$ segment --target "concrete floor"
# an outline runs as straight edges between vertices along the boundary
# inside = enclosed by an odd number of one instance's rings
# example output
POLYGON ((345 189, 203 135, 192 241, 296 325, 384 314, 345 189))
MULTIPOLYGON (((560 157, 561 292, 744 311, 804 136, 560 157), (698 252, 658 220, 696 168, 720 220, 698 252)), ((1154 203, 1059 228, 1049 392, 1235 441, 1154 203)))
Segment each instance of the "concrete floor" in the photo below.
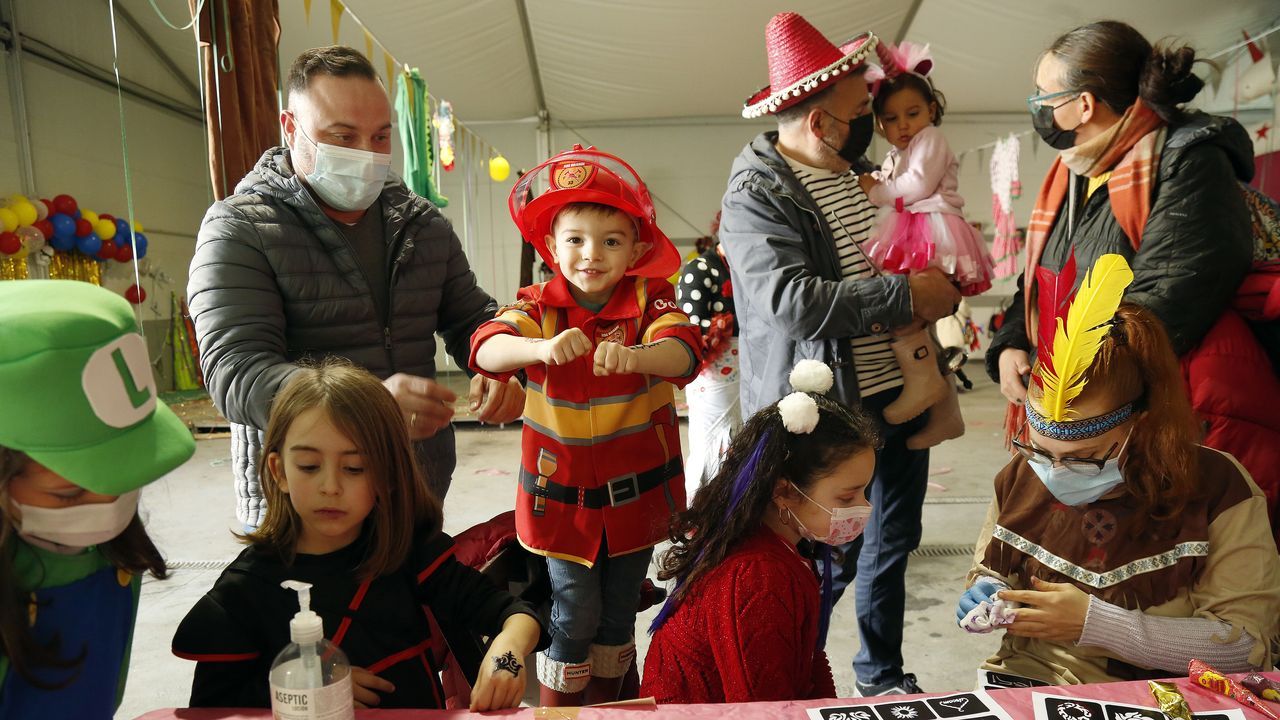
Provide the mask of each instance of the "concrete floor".
MULTIPOLYGON (((921 550, 909 561, 904 651, 907 671, 916 673, 923 688, 931 692, 973 688, 976 665, 991 654, 999 639, 994 636, 968 636, 955 626, 953 610, 972 558, 962 550, 973 545, 989 502, 992 477, 1008 458, 999 443, 1005 402, 974 362, 969 367, 975 389, 960 396, 969 431, 963 438, 943 444, 932 453, 930 485, 924 511, 924 536, 921 550)), ((228 439, 200 441, 194 458, 177 471, 147 489, 141 501, 150 532, 175 569, 169 579, 144 581, 127 691, 116 718, 133 718, 152 709, 186 706, 194 664, 171 656, 169 646, 175 626, 240 549, 230 531, 239 528, 234 516, 228 439)), ((519 430, 461 426, 458 435, 458 466, 446 505, 445 530, 455 533, 513 507, 512 469, 518 466, 519 430)), ((836 606, 828 647, 839 694, 849 697, 853 682, 852 658, 859 647, 852 594, 836 606)), ((649 638, 640 632, 638 640, 641 663, 649 638)), ((640 617, 637 627, 646 628, 657 608, 640 617)))

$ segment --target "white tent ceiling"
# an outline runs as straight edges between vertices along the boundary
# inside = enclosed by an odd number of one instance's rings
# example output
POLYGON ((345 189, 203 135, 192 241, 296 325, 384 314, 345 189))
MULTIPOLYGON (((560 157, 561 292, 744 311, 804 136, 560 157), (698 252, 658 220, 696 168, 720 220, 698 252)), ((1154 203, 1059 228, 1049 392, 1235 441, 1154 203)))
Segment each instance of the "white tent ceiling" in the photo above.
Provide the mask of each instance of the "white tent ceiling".
MULTIPOLYGON (((937 63, 935 83, 946 92, 951 113, 1021 113, 1031 86, 1031 67, 1040 51, 1062 31, 1094 19, 1113 18, 1131 22, 1151 40, 1173 35, 1208 53, 1239 41, 1241 28, 1259 32, 1280 19, 1280 3, 1272 0, 1074 0, 791 0, 458 0, 347 0, 348 6, 398 60, 421 68, 433 95, 451 100, 458 118, 465 122, 513 120, 535 116, 539 109, 536 73, 550 117, 563 122, 642 121, 657 118, 736 117, 744 98, 768 81, 762 31, 770 16, 785 9, 800 12, 828 37, 839 40, 867 29, 890 41, 900 36, 931 44, 937 63), (526 6, 532 49, 528 48, 519 7, 526 6)), ((148 0, 114 0, 142 28, 139 34, 122 21, 120 32, 135 39, 125 47, 140 62, 122 63, 123 73, 187 106, 195 105, 196 64, 192 33, 170 30, 157 16, 148 0), (146 55, 144 33, 186 81, 146 55)), ((283 67, 304 48, 332 43, 328 2, 315 0, 306 19, 303 0, 279 0, 282 35, 280 54, 283 67)), ((187 0, 154 0, 173 22, 189 20, 187 0)), ((339 41, 363 49, 363 37, 356 23, 346 16, 339 41)), ((62 48, 87 55, 101 67, 110 68, 110 45, 94 49, 62 48)), ((84 14, 106 17, 107 0, 84 1, 84 14)), ((55 25, 43 17, 37 26, 55 25)))
MULTIPOLYGON (((1022 112, 1031 87, 1031 66, 1041 50, 1062 31, 1095 19, 1114 18, 1132 23, 1151 39, 1178 35, 1207 53, 1239 41, 1241 28, 1259 31, 1280 16, 1280 4, 1272 0, 1239 0, 1211 3, 1202 0, 933 0, 790 0, 524 0, 538 74, 551 117, 568 122, 736 115, 744 98, 768 81, 762 32, 770 16, 783 10, 797 10, 829 38, 842 39, 868 29, 891 41, 900 36, 931 44, 938 62, 936 80, 957 112, 1022 112)), ((398 58, 421 68, 435 96, 450 99, 462 120, 505 120, 537 114, 534 71, 525 44, 517 0, 433 0, 426 2, 347 0, 351 9, 398 58)), ((314 2, 309 32, 300 34, 288 24, 302 19, 301 0, 280 0, 285 36, 280 55, 286 60, 305 46, 329 42, 328 8, 314 2)))

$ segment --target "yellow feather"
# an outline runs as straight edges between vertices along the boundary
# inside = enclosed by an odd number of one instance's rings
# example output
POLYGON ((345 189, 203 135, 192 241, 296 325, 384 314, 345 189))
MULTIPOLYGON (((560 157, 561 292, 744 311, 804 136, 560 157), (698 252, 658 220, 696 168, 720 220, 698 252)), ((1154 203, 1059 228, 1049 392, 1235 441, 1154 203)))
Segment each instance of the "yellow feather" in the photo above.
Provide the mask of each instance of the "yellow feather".
POLYGON ((1069 419, 1075 413, 1068 407, 1086 385, 1084 375, 1092 365, 1100 346, 1110 329, 1110 324, 1126 289, 1135 278, 1123 255, 1109 254, 1100 256, 1088 273, 1068 310, 1065 322, 1058 318, 1051 360, 1053 371, 1043 368, 1041 375, 1043 390, 1042 404, 1046 414, 1051 420, 1061 422, 1069 419))

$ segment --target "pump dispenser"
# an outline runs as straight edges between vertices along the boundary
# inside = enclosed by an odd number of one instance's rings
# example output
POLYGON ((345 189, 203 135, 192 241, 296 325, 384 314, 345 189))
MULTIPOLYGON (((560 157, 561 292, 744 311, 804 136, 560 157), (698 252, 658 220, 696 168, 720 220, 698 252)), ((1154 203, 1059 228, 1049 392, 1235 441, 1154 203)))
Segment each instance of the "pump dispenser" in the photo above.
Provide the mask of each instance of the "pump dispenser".
POLYGON ((280 585, 298 593, 300 610, 290 622, 291 643, 281 650, 271 666, 269 679, 273 717, 277 720, 353 720, 354 712, 350 665, 346 656, 339 648, 324 638, 322 618, 310 609, 310 584, 288 579, 280 585))

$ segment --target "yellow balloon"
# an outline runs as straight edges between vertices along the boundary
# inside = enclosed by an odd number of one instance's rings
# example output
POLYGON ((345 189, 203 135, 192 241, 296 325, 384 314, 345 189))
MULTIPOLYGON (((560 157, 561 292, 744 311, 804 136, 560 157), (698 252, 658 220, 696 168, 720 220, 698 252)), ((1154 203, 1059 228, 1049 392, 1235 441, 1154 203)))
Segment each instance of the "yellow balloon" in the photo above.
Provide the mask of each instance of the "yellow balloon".
POLYGON ((25 203, 30 203, 29 199, 20 194, 14 194, 9 196, 4 204, 5 207, 11 207, 18 204, 25 203))
POLYGON ((139 222, 134 221, 133 226, 133 231, 136 233, 140 233, 144 232, 143 225, 139 222))
POLYGON ((29 202, 23 202, 10 207, 17 217, 19 226, 28 226, 37 221, 38 217, 37 209, 29 202))
POLYGON ((18 225, 18 216, 14 211, 6 207, 7 208, 0 208, 0 224, 6 232, 11 232, 17 229, 18 225))
POLYGON ((501 155, 497 155, 489 160, 489 173, 493 181, 498 182, 506 181, 510 173, 510 166, 508 161, 501 155))
POLYGON ((81 219, 85 220, 91 224, 96 226, 100 218, 96 212, 84 208, 80 208, 81 214, 81 219))
POLYGON ((97 235, 103 240, 112 239, 117 231, 116 224, 110 220, 99 219, 93 226, 97 235))

